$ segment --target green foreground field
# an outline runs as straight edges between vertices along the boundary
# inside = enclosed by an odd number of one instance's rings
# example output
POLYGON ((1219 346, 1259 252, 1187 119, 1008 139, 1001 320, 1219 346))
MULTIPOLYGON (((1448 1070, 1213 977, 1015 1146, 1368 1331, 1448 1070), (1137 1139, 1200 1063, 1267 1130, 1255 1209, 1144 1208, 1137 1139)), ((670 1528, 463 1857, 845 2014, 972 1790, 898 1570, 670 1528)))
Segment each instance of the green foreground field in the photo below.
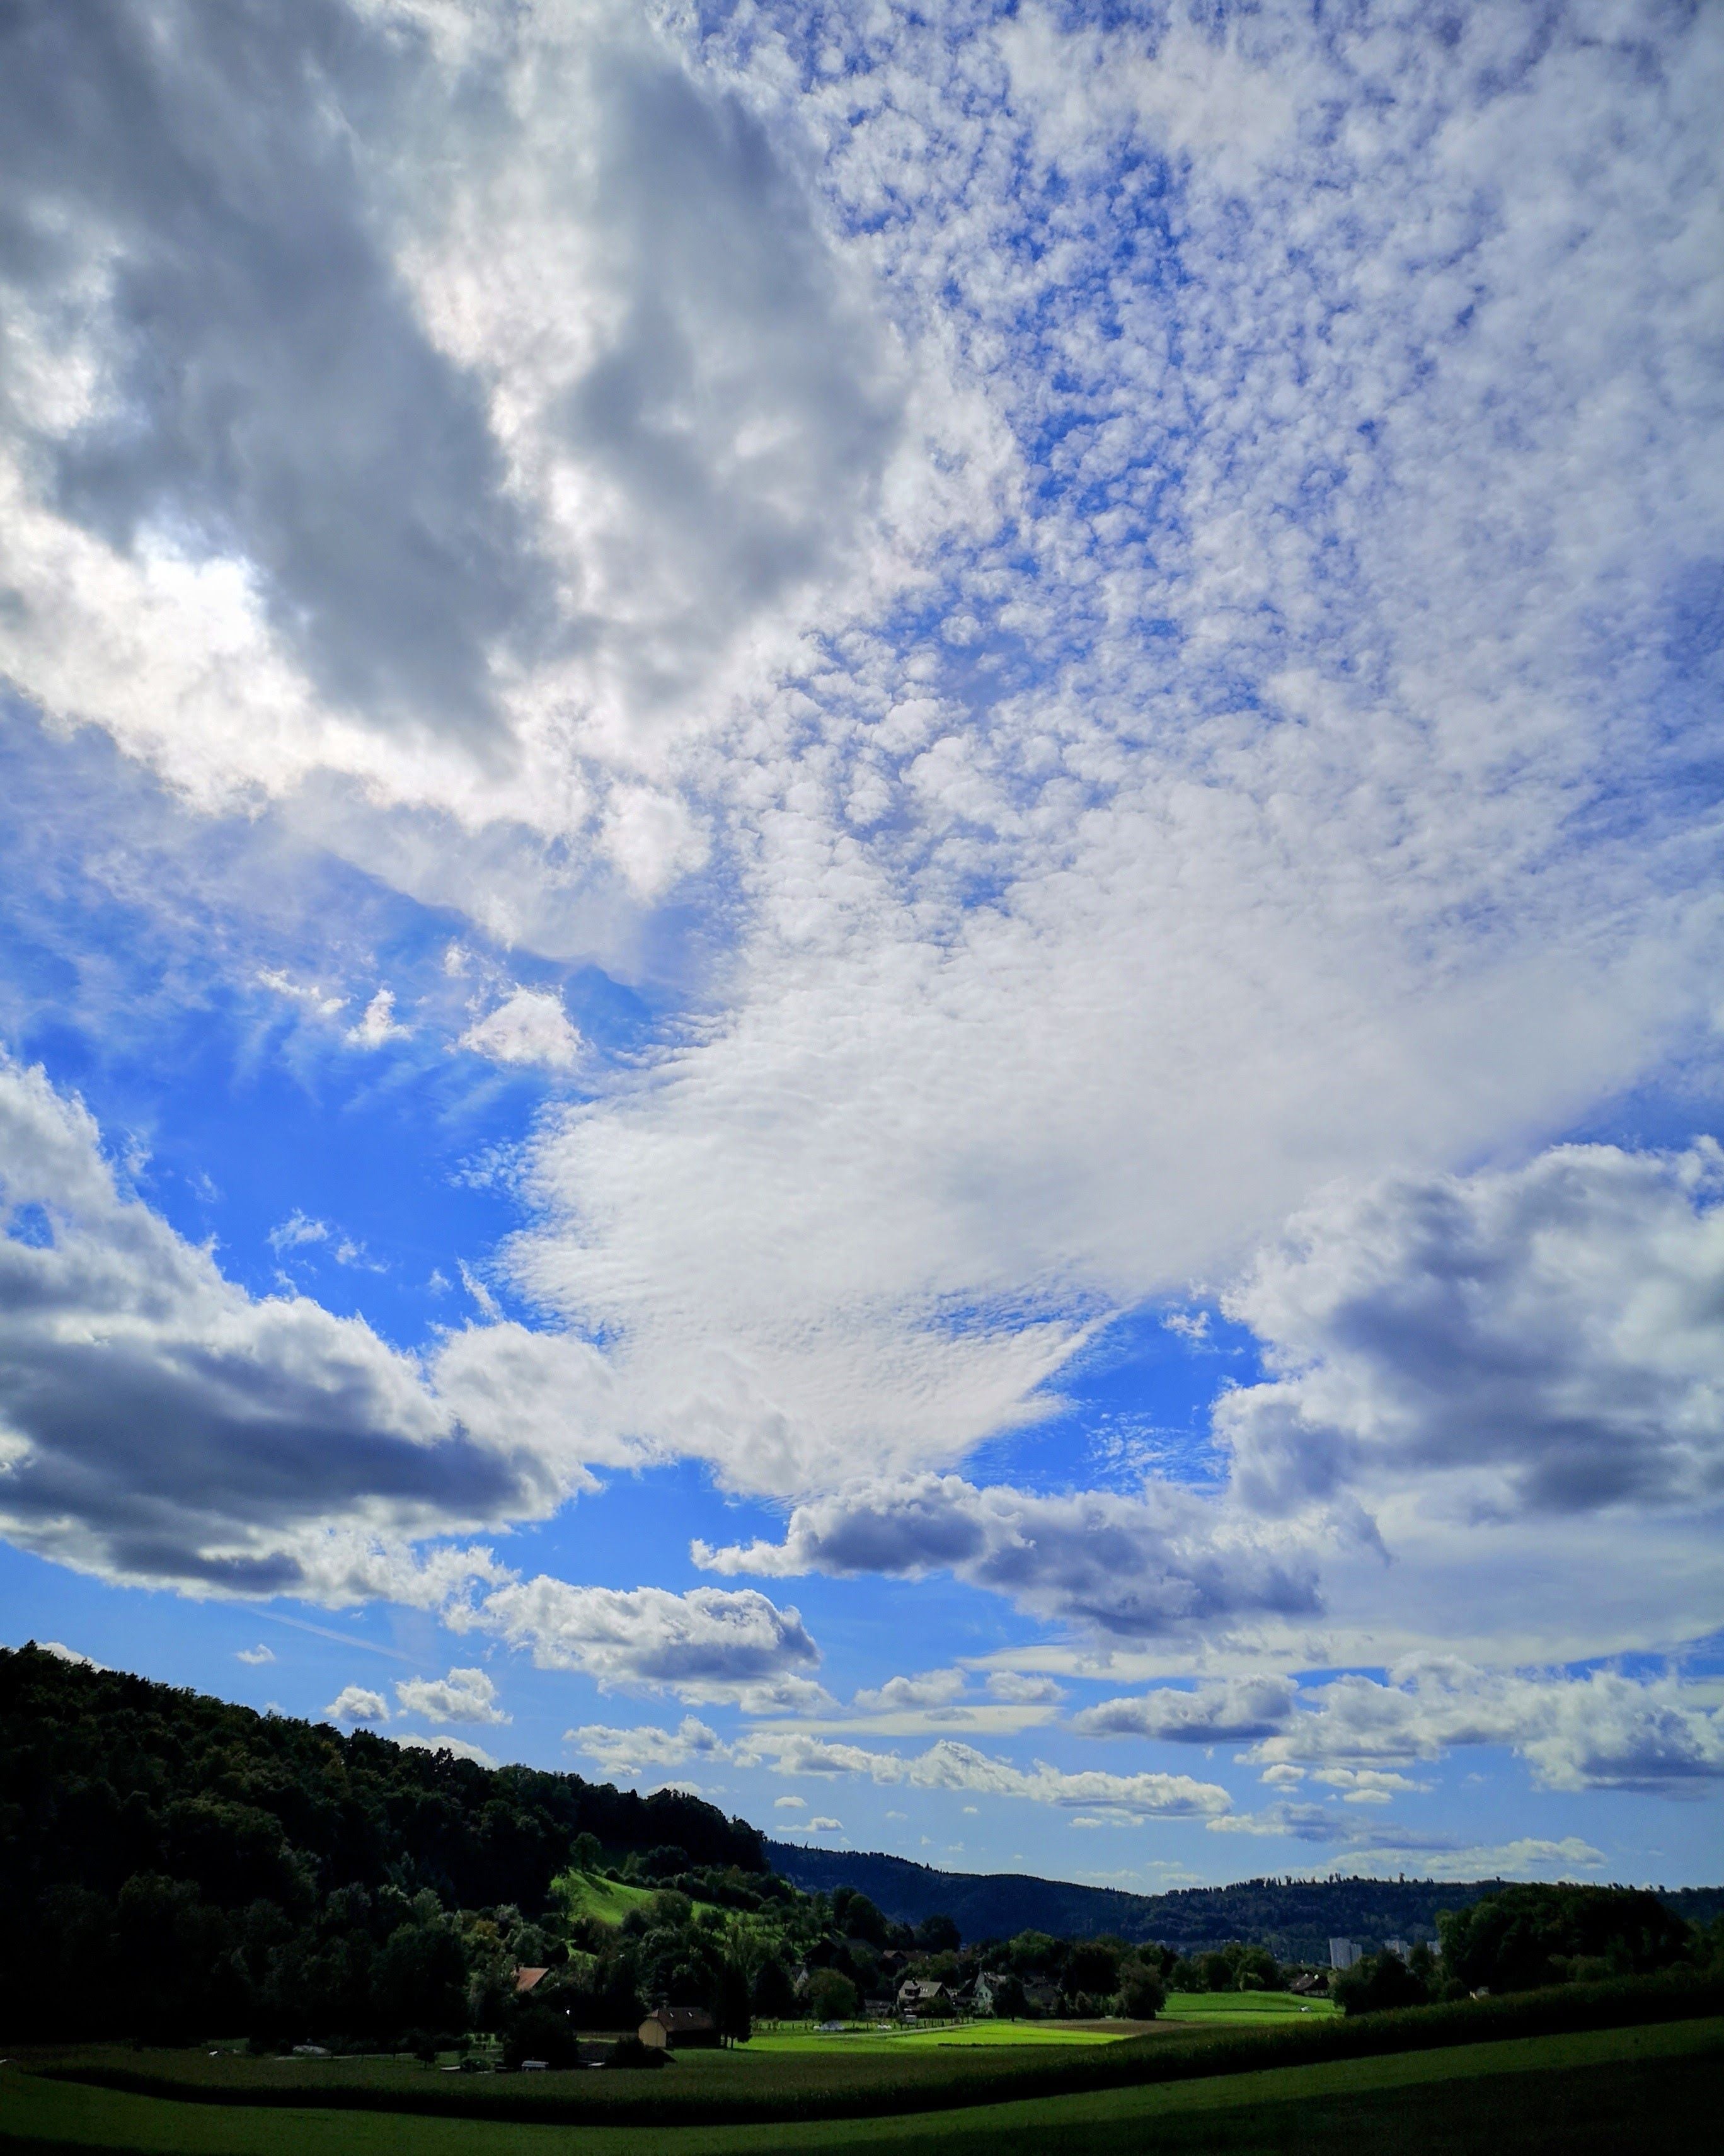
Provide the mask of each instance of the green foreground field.
POLYGON ((1444 2051, 1350 2060, 1194 2081, 875 2119, 694 2128, 556 2127, 417 2116, 190 2104, 41 2078, 9 2066, 0 2069, 0 2148, 16 2156, 51 2148, 143 2156, 388 2156, 410 2142, 416 2156, 803 2156, 887 2150, 893 2156, 1035 2156, 1054 2148, 1078 2148, 1085 2156, 1124 2156, 1152 2144, 1158 2156, 1243 2156, 1377 2146, 1416 2156, 1614 2156, 1622 2150, 1696 2149, 1708 2145, 1724 2089, 1724 2017, 1473 2045, 1444 2051))

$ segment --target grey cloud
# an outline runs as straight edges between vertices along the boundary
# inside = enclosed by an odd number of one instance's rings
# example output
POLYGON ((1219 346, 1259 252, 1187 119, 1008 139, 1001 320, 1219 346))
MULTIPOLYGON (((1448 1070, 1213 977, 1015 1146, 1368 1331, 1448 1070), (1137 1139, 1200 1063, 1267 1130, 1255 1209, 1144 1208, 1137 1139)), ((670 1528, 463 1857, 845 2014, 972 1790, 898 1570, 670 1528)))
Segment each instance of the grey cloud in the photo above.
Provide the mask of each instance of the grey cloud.
POLYGON ((1121 1638, 1150 1637, 1254 1612, 1306 1613, 1318 1607, 1315 1567, 1305 1552, 1238 1532, 1214 1505, 1169 1485, 1151 1486, 1140 1498, 1095 1491, 1048 1497, 1007 1487, 977 1487, 957 1476, 929 1476, 861 1486, 795 1507, 782 1543, 721 1548, 695 1543, 695 1562, 720 1573, 787 1576, 808 1572, 916 1575, 938 1568, 1011 1598, 1024 1609, 1121 1638))
POLYGON ((1237 1494, 1270 1514, 1344 1494, 1451 1485, 1458 1504, 1477 1515, 1580 1513, 1609 1507, 1716 1504, 1724 1487, 1724 1154, 1709 1139, 1676 1156, 1599 1146, 1556 1147, 1514 1173, 1394 1179, 1302 1214, 1283 1244, 1267 1252, 1226 1306, 1264 1339, 1273 1379, 1224 1396, 1215 1411, 1216 1432, 1233 1448, 1237 1494))
POLYGON ((1198 1686, 1190 1691, 1161 1687, 1138 1697, 1112 1699, 1074 1715, 1072 1726, 1085 1735, 1137 1735, 1159 1740, 1204 1744, 1249 1741, 1270 1736, 1281 1728, 1292 1712, 1298 1689, 1290 1678, 1262 1676, 1198 1686))
POLYGON ((1724 1713, 1675 1678, 1637 1681, 1603 1670, 1581 1676, 1483 1671, 1446 1656, 1411 1656, 1390 1671, 1386 1682, 1352 1673, 1300 1692, 1298 1708, 1254 1746, 1250 1757, 1259 1763, 1362 1768, 1437 1758, 1453 1748, 1494 1746, 1519 1753, 1544 1786, 1564 1789, 1619 1789, 1671 1795, 1694 1794, 1724 1778, 1724 1713))
POLYGON ((593 109, 608 277, 623 300, 617 328, 598 357, 548 409, 550 435, 617 489, 631 509, 630 526, 613 535, 603 569, 632 625, 625 664, 644 703, 685 690, 745 622, 826 567, 875 489, 899 424, 900 388, 882 336, 843 283, 799 187, 739 98, 705 91, 681 70, 619 46, 595 69, 593 109))
POLYGON ((420 41, 325 0, 291 8, 119 0, 95 8, 29 5, 10 10, 0 41, 0 127, 8 178, 0 222, 0 263, 38 310, 73 312, 105 283, 111 398, 61 439, 38 439, 60 509, 123 547, 151 526, 175 531, 195 551, 240 554, 255 567, 273 623, 325 694, 375 722, 417 721, 481 742, 494 733, 486 653, 541 606, 541 583, 487 419, 482 388, 433 346, 389 255, 384 136, 410 139, 417 104, 437 94, 420 41))
POLYGON ((144 1204, 119 1191, 89 1116, 33 1072, 0 1061, 0 1211, 12 1230, 0 1236, 0 1522, 19 1545, 115 1576, 243 1595, 310 1589, 336 1536, 400 1540, 549 1509, 561 1480, 541 1456, 513 1441, 481 1443, 431 1393, 417 1367, 356 1319, 339 1319, 301 1296, 257 1301, 223 1278, 208 1251, 187 1245, 144 1204), (47 1233, 20 1237, 20 1219, 46 1224, 47 1233))

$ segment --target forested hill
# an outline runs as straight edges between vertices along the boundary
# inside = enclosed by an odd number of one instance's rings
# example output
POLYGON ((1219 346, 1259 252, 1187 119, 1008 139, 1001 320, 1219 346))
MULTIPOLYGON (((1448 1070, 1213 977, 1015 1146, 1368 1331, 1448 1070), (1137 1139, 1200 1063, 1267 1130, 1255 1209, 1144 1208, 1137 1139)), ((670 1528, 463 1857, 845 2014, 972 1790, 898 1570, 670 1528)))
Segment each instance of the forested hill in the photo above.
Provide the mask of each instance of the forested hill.
MULTIPOLYGON (((968 1874, 944 1871, 891 1856, 824 1851, 768 1841, 765 1851, 773 1870, 807 1892, 859 1889, 893 1920, 916 1923, 936 1912, 952 1916, 965 1940, 1010 1936, 1029 1928, 1072 1939, 1111 1934, 1133 1942, 1156 1941, 1188 1953, 1234 1940, 1266 1946, 1279 1960, 1326 1962, 1329 1937, 1343 1935, 1371 1947, 1390 1937, 1431 1939, 1439 1909, 1457 1910, 1497 1890, 1501 1881, 1447 1882, 1355 1878, 1309 1881, 1260 1879, 1229 1886, 1147 1896, 1016 1874, 968 1874)), ((1699 1889, 1660 1896, 1686 1921, 1704 1922, 1724 1911, 1724 1889, 1699 1889)))
POLYGON ((454 1906, 509 1903, 537 1912, 578 1834, 590 1831, 613 1857, 674 1845, 693 1863, 765 1868, 759 1831, 690 1795, 664 1791, 646 1797, 567 1774, 476 1763, 247 1708, 136 1677, 74 1664, 33 1647, 0 1652, 0 1896, 14 1910, 60 1887, 111 1897, 137 1874, 193 1881, 205 1901, 230 1909, 259 1900, 291 1909, 342 1887, 432 1888, 454 1906))

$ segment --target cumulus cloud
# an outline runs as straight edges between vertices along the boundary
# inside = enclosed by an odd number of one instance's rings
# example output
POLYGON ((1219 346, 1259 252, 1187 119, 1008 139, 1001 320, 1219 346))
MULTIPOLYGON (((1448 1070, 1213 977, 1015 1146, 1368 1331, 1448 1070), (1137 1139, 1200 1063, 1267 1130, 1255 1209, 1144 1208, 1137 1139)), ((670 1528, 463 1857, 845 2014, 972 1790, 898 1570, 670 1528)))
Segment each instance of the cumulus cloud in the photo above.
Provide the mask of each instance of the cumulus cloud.
POLYGON ((1290 1679, 1266 1676, 1198 1686, 1189 1691, 1163 1687, 1133 1698, 1117 1698, 1081 1711, 1072 1717, 1072 1726, 1083 1733, 1106 1736, 1136 1735, 1162 1741, 1208 1744, 1265 1738, 1279 1729, 1292 1712, 1298 1690, 1290 1679))
MULTIPOLYGON (((1634 1679, 1605 1669, 1579 1674, 1484 1670, 1451 1656, 1425 1653, 1408 1656, 1380 1680, 1357 1672, 1301 1686, 1284 1676, 1244 1677, 1184 1690, 1166 1687, 1103 1702, 1072 1717, 1072 1727, 1085 1735, 1204 1743, 1244 1742, 1241 1758, 1260 1766, 1265 1784, 1288 1790, 1308 1780, 1342 1791, 1344 1801, 1372 1804, 1423 1786, 1397 1770, 1413 1763, 1438 1761, 1455 1748, 1498 1746, 1523 1757, 1542 1786, 1565 1790, 1611 1788, 1690 1796, 1724 1778, 1724 1712, 1711 1704, 1706 1691, 1675 1676, 1634 1679)), ((1316 1820, 1320 1813, 1282 1808, 1274 1818, 1316 1820)))
POLYGON ((98 1671, 105 1667, 94 1658, 61 1642, 52 1640, 43 1640, 36 1643, 41 1651, 64 1662, 98 1671))
POLYGON ((776 1774, 825 1777, 859 1776, 885 1785, 972 1792, 1056 1806, 1082 1806, 1122 1812, 1133 1817, 1215 1817, 1229 1810, 1231 1800, 1224 1789, 1184 1776, 1152 1773, 1122 1775, 1093 1770, 1065 1771, 1041 1761, 1027 1769, 952 1739, 942 1739, 914 1758, 840 1742, 793 1729, 755 1729, 736 1748, 741 1764, 767 1764, 776 1774))
POLYGON ((567 1070, 579 1061, 582 1048, 581 1036, 568 1019, 559 996, 555 992, 518 987, 500 1004, 461 1034, 459 1045, 496 1063, 567 1070))
POLYGON ((266 1644, 260 1643, 254 1648, 236 1650, 236 1659, 249 1666, 258 1666, 273 1663, 276 1657, 266 1644))
POLYGON ((327 1719, 363 1724, 382 1723, 391 1718, 387 1701, 376 1690, 356 1684, 346 1685, 324 1712, 327 1719))
POLYGON ((456 1758, 465 1760, 485 1768, 495 1768, 500 1763, 495 1757, 475 1743, 442 1733, 434 1738, 417 1733, 399 1733, 392 1737, 391 1741, 408 1748, 448 1753, 456 1758))
POLYGON ((879 1686, 860 1689, 853 1697, 852 1706, 862 1712, 890 1712, 900 1710, 937 1709, 950 1706, 963 1697, 967 1686, 967 1673, 961 1670, 953 1668, 924 1672, 916 1676, 895 1676, 879 1686))
POLYGON ((1264 1341, 1273 1379, 1224 1395, 1216 1409, 1216 1430, 1233 1450, 1235 1486, 1244 1500, 1270 1511, 1348 1491, 1406 1491, 1477 1514, 1570 1514, 1609 1506, 1714 1505, 1724 1497, 1724 1154, 1709 1140, 1679 1154, 1636 1153, 1607 1146, 1555 1147, 1517 1170, 1463 1177, 1399 1178, 1304 1212, 1226 1302, 1264 1341))
POLYGON ((485 1670, 475 1668, 451 1668, 445 1678, 399 1681, 395 1687, 401 1710, 439 1723, 505 1724, 512 1718, 498 1707, 495 1684, 485 1670))
POLYGON ((782 1542, 718 1548, 697 1541, 695 1561, 714 1571, 783 1578, 812 1571, 919 1575, 938 1568, 1011 1597, 1024 1609, 1125 1639, 1155 1636, 1198 1624, 1219 1624, 1247 1612, 1304 1613, 1318 1607, 1315 1563, 1299 1544, 1260 1536, 1192 1493, 1162 1483, 1133 1498, 1100 1491, 1050 1497, 1007 1487, 978 1487, 956 1476, 934 1476, 859 1486, 794 1507, 782 1542))
POLYGON ((376 991, 357 1024, 345 1036, 350 1045, 371 1050, 381 1048, 393 1041, 410 1038, 412 1029, 398 1022, 394 1016, 394 995, 385 987, 376 991))
MULTIPOLYGON (((265 1594, 316 1589, 339 1594, 345 1574, 373 1568, 372 1547, 549 1510, 559 1495, 559 1476, 500 1429, 487 1443, 438 1399, 417 1363, 386 1345, 361 1319, 340 1319, 297 1295, 257 1301, 222 1277, 211 1251, 189 1245, 119 1183, 82 1105, 56 1093, 40 1072, 0 1064, 0 1197, 8 1221, 36 1207, 49 1233, 35 1240, 0 1237, 0 1518, 15 1543, 110 1575, 199 1589, 265 1594)), ((312 1227, 297 1215, 288 1234, 303 1241, 312 1227)))
POLYGON ((648 1771, 675 1768, 695 1760, 730 1757, 731 1748, 721 1742, 715 1731, 693 1716, 685 1717, 674 1731, 650 1725, 627 1728, 591 1723, 566 1731, 564 1741, 582 1755, 595 1761, 606 1775, 631 1779, 648 1771))
POLYGON ((682 803, 626 783, 605 820, 606 769, 654 760, 662 732, 707 722, 726 666, 793 641, 815 597, 849 575, 899 433, 900 368, 860 278, 824 238, 796 171, 742 100, 696 70, 634 10, 599 6, 572 26, 544 8, 472 24, 457 38, 435 12, 321 1, 279 23, 130 3, 84 22, 28 9, 8 33, 6 126, 13 210, 1 261, 13 322, 3 471, 14 586, 13 677, 49 710, 94 719, 206 799, 290 788, 321 773, 357 777, 372 797, 574 835, 650 891, 691 855, 662 828, 687 824, 682 803))
POLYGON ((696 1589, 682 1594, 647 1586, 628 1591, 578 1585, 541 1575, 497 1588, 475 1606, 449 1610, 445 1620, 461 1629, 481 1627, 515 1647, 530 1650, 537 1667, 579 1671, 605 1687, 647 1687, 667 1690, 690 1702, 732 1702, 752 1712, 769 1712, 827 1697, 806 1674, 818 1662, 818 1652, 795 1608, 779 1608, 758 1591, 696 1589))

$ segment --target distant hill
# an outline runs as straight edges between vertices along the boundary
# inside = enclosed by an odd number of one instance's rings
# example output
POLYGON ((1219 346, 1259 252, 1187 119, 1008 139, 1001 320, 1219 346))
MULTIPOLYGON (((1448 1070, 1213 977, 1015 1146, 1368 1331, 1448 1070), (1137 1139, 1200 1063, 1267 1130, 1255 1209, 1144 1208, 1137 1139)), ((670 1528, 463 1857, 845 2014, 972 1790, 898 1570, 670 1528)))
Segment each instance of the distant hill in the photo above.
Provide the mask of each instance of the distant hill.
MULTIPOLYGON (((952 1873, 885 1854, 825 1851, 768 1840, 765 1854, 774 1870, 807 1892, 859 1889, 893 1920, 914 1922, 937 1912, 952 1917, 966 1940, 1011 1936, 1029 1928, 1071 1938, 1110 1933, 1133 1941, 1153 1940, 1188 1953, 1234 1940, 1264 1944, 1281 1960, 1326 1961, 1328 1938, 1341 1934, 1371 1946, 1388 1937, 1433 1938, 1439 1910, 1462 1908, 1498 1888, 1501 1880, 1462 1882, 1355 1878, 1306 1881, 1265 1879, 1152 1897, 1024 1875, 952 1873)), ((1662 1892, 1660 1898, 1688 1921, 1707 1921, 1724 1910, 1724 1887, 1662 1892)))

